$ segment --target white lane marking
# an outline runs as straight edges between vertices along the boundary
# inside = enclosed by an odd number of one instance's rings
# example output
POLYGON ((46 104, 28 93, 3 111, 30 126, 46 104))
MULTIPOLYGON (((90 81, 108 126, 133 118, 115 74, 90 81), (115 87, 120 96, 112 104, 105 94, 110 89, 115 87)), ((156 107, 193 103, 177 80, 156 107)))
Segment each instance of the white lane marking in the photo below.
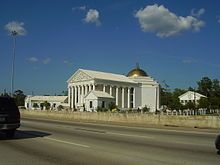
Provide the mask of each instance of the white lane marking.
POLYGON ((90 148, 90 146, 85 145, 77 143, 70 142, 57 139, 48 137, 44 137, 42 138, 46 139, 58 142, 68 144, 77 146, 86 148, 90 148))
POLYGON ((117 133, 111 132, 107 132, 107 134, 111 134, 115 135, 126 136, 132 137, 145 138, 151 139, 154 138, 149 136, 135 135, 127 134, 117 133))

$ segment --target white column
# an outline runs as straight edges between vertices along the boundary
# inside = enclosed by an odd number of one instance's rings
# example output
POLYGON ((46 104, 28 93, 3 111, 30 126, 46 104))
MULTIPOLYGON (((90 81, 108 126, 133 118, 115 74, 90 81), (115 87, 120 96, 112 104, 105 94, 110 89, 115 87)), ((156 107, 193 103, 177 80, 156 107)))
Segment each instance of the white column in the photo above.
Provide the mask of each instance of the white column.
POLYGON ((77 99, 77 91, 78 89, 76 85, 74 88, 75 90, 75 94, 74 92, 75 96, 74 95, 75 102, 75 107, 76 109, 77 99))
POLYGON ((128 103, 127 107, 130 108, 130 88, 128 86, 128 94, 127 98, 128 102, 126 103, 128 103))
POLYGON ((122 108, 124 108, 124 87, 122 87, 122 108))
POLYGON ((68 87, 68 102, 70 109, 71 107, 71 87, 68 87))
POLYGON ((116 87, 116 106, 118 106, 118 87, 116 87))
POLYGON ((81 97, 82 99, 81 103, 84 103, 84 85, 82 85, 82 93, 81 97))
POLYGON ((88 93, 88 87, 89 86, 85 85, 85 95, 89 94, 88 93))
POLYGON ((104 83, 103 85, 103 92, 107 91, 106 90, 106 87, 104 83))
POLYGON ((136 101, 136 97, 135 99, 136 96, 135 91, 136 93, 135 88, 133 88, 133 108, 137 107, 136 106, 135 103, 136 101))
POLYGON ((112 86, 110 84, 110 94, 112 97, 112 86))
POLYGON ((81 102, 81 86, 78 86, 78 106, 81 102))
POLYGON ((72 89, 71 87, 72 91, 71 104, 71 108, 73 108, 74 100, 74 89, 72 85, 72 89))
POLYGON ((92 89, 95 90, 95 84, 92 84, 93 88, 92 86, 92 89))

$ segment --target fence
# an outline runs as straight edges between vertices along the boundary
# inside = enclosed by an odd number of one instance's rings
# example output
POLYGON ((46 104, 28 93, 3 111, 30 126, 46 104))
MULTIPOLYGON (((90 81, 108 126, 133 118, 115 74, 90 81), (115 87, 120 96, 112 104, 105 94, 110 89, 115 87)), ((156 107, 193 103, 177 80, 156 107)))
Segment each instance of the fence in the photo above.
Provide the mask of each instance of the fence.
POLYGON ((193 110, 188 109, 184 110, 176 110, 170 111, 172 110, 161 111, 160 114, 163 115, 173 115, 171 116, 178 115, 188 116, 191 115, 220 115, 220 109, 199 109, 193 110))

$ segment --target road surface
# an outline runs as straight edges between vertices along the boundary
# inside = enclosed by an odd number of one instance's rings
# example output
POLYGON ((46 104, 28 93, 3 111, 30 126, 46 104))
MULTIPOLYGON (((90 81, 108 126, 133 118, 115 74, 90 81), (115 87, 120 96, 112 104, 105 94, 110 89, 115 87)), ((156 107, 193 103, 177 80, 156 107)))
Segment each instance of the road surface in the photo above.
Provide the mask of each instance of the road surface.
POLYGON ((86 164, 91 165, 220 165, 220 155, 217 154, 214 145, 214 140, 218 133, 218 130, 198 129, 161 128, 142 128, 122 126, 74 122, 62 122, 53 120, 31 119, 22 119, 22 125, 16 133, 15 138, 10 140, 5 138, 4 134, 0 134, 0 165, 76 165, 86 164))

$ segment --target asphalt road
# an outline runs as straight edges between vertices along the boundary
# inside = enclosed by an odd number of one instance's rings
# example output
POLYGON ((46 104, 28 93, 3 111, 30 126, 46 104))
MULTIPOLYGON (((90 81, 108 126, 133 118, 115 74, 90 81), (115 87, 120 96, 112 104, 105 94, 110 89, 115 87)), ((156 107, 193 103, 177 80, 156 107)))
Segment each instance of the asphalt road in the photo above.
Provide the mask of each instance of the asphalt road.
POLYGON ((78 122, 63 122, 46 120, 32 119, 22 119, 22 125, 17 132, 14 139, 6 139, 4 135, 0 133, 0 164, 5 165, 75 165, 87 164, 91 165, 148 165, 219 165, 220 163, 220 155, 217 154, 214 145, 214 140, 219 131, 204 129, 200 130, 196 129, 164 128, 142 128, 110 125, 82 123, 78 122))

